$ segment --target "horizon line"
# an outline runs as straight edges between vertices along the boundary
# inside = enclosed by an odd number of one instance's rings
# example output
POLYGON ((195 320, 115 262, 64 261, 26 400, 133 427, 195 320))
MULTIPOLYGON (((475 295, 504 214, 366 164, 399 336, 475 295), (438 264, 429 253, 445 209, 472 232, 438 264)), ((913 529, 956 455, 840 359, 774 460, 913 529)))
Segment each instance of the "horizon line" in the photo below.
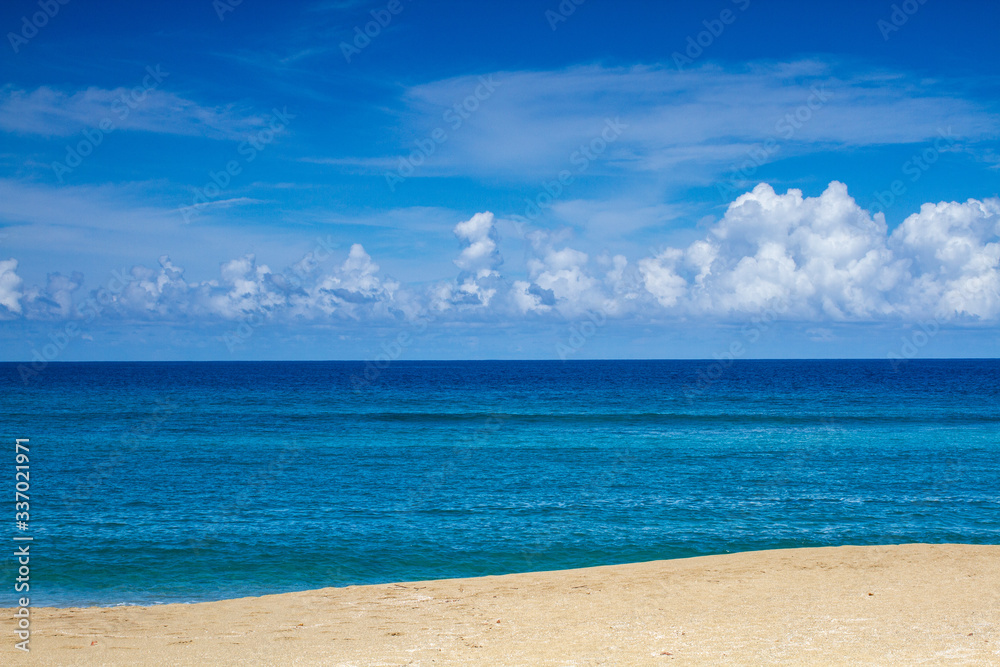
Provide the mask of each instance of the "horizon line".
MULTIPOLYGON (((393 359, 386 365, 412 363, 475 363, 508 362, 534 363, 538 362, 561 363, 604 362, 726 362, 730 363, 768 361, 870 361, 903 363, 925 361, 1000 361, 1000 357, 929 357, 896 359, 885 357, 764 357, 734 358, 723 356, 719 358, 613 358, 562 359, 544 358, 525 359, 513 358, 449 359, 393 359)), ((99 360, 49 361, 45 365, 62 364, 139 363, 179 364, 188 363, 371 363, 375 359, 228 359, 134 360, 99 360)), ((0 364, 30 364, 35 362, 29 360, 2 360, 0 364)))

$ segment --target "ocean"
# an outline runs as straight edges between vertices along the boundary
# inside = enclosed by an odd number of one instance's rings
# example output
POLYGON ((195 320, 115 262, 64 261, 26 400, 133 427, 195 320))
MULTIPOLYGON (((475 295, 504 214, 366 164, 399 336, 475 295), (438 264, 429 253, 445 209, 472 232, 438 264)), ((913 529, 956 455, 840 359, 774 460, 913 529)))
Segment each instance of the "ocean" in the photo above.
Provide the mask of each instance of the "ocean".
MULTIPOLYGON (((31 536, 31 606, 111 605, 201 601, 336 586, 548 570, 779 548, 920 542, 1000 544, 1000 360, 750 361, 540 361, 392 362, 381 368, 359 362, 53 363, 25 382, 16 363, 0 364, 9 538, 31 536), (30 521, 23 531, 15 525, 15 438, 30 439, 30 521)), ((8 586, 7 607, 22 595, 8 586)), ((7 576, 13 582, 17 563, 10 556, 7 576)))

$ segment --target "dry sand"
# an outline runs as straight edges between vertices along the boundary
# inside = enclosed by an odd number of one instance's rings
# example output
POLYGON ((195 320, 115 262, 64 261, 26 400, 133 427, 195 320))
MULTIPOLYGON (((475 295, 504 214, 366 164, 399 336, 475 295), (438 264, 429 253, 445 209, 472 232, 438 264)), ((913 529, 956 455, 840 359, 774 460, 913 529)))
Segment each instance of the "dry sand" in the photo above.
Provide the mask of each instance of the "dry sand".
POLYGON ((33 609, 30 656, 13 649, 13 633, 6 629, 0 664, 158 664, 491 665, 873 664, 882 665, 947 664, 1000 665, 1000 546, 940 545, 901 545, 780 550, 541 573, 340 588, 190 605, 70 609, 33 609))

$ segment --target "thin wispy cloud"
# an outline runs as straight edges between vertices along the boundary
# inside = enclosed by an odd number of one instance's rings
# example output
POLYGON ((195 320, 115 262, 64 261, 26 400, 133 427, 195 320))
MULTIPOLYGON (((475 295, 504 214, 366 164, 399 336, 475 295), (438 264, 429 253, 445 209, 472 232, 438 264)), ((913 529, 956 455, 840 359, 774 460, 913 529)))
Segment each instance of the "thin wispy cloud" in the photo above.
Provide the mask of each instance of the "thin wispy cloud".
POLYGON ((0 130, 13 133, 39 135, 45 137, 66 137, 88 129, 101 128, 102 123, 115 129, 222 139, 236 139, 266 124, 266 116, 250 113, 233 105, 214 107, 205 106, 171 92, 157 89, 137 93, 129 88, 104 89, 92 87, 84 90, 66 91, 44 86, 29 91, 8 86, 0 90, 0 130))
MULTIPOLYGON (((1000 137, 1000 112, 963 97, 940 82, 921 81, 902 73, 813 60, 784 63, 759 63, 730 68, 713 64, 682 71, 664 66, 603 67, 597 65, 546 71, 516 71, 491 74, 498 86, 489 99, 461 108, 481 83, 481 75, 463 76, 414 86, 403 92, 402 126, 393 129, 400 142, 400 155, 407 154, 436 127, 448 128, 448 114, 462 124, 415 175, 422 176, 497 174, 507 177, 536 177, 567 166, 573 153, 599 135, 607 118, 620 118, 629 128, 602 158, 596 168, 618 172, 660 172, 667 169, 684 179, 710 179, 768 139, 780 144, 780 157, 847 147, 913 143, 932 139, 948 127, 963 141, 1000 137)), ((315 156, 309 159, 327 164, 381 169, 387 160, 392 167, 395 156, 315 156)))

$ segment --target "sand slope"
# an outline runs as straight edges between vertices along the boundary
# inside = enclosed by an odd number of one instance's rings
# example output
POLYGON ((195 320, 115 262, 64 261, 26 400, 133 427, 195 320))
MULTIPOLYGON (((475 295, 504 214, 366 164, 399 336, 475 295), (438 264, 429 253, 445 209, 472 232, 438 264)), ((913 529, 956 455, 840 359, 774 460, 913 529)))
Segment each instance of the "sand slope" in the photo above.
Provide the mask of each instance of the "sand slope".
POLYGON ((232 664, 445 665, 922 664, 1000 664, 1000 546, 902 545, 781 550, 553 572, 330 589, 192 605, 143 607, 34 610, 31 656, 13 650, 13 634, 5 629, 2 664, 232 664))

